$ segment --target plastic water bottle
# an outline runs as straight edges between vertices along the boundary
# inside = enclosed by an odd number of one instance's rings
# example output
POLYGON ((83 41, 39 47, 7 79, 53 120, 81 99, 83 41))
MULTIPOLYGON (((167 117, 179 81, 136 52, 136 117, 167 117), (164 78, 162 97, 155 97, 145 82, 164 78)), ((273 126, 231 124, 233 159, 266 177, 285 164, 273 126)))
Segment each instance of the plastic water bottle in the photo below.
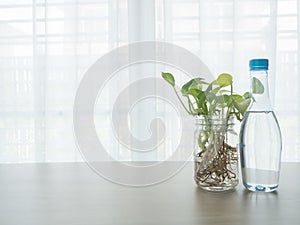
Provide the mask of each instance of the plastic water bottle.
POLYGON ((252 59, 249 64, 250 68, 251 93, 254 101, 246 113, 242 123, 239 138, 239 145, 241 160, 241 164, 243 181, 243 185, 248 189, 252 191, 269 192, 274 191, 278 188, 280 168, 282 143, 280 128, 277 120, 271 106, 268 87, 268 59, 252 59))

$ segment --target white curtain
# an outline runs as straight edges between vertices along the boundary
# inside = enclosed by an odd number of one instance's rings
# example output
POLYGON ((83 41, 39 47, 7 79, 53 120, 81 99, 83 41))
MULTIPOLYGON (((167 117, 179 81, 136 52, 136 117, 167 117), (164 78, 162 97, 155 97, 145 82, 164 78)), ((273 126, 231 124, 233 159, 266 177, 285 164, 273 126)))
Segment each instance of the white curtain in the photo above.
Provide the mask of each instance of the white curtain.
MULTIPOLYGON (((81 79, 85 72, 99 57, 113 49, 135 41, 152 40, 167 41, 188 49, 197 55, 208 67, 215 76, 222 72, 233 73, 236 91, 248 90, 249 81, 248 74, 248 60, 257 57, 266 57, 270 59, 270 85, 272 102, 282 130, 283 138, 283 161, 300 161, 300 126, 299 75, 300 65, 299 61, 300 1, 294 0, 158 0, 17 0, 1 0, 0 8, 0 163, 8 162, 81 161, 82 159, 77 148, 73 130, 72 113, 75 94, 81 79)), ((165 119, 166 128, 169 132, 164 148, 169 150, 162 153, 158 151, 141 157, 134 152, 123 149, 116 140, 107 117, 111 111, 111 104, 119 92, 132 82, 146 76, 145 72, 133 74, 135 67, 119 74, 119 78, 111 81, 103 92, 101 106, 97 105, 95 112, 95 122, 98 134, 105 144, 107 150, 114 158, 122 160, 163 160, 170 156, 178 138, 178 133, 172 132, 178 128, 172 121, 178 120, 170 107, 160 102, 159 111, 165 119)), ((146 105, 141 105, 138 113, 132 112, 130 121, 139 121, 138 125, 131 124, 133 132, 142 139, 149 135, 143 128, 157 110, 145 110, 146 105)), ((152 75, 159 77, 161 67, 152 70, 152 75)), ((182 85, 185 80, 178 74, 178 79, 182 85)))

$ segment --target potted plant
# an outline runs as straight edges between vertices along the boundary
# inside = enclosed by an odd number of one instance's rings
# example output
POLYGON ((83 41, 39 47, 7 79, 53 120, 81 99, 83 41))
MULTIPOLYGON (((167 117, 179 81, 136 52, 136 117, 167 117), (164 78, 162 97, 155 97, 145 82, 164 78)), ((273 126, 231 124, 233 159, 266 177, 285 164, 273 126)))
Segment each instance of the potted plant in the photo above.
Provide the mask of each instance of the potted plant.
POLYGON ((228 190, 234 188, 238 183, 238 163, 237 144, 238 142, 237 135, 233 128, 235 118, 240 122, 243 118, 247 109, 251 103, 252 99, 249 92, 239 95, 233 91, 233 79, 231 75, 227 73, 220 74, 217 79, 209 83, 205 81, 205 79, 200 77, 192 79, 182 86, 181 91, 182 97, 186 99, 186 105, 183 101, 176 89, 174 76, 170 73, 162 72, 163 79, 169 83, 173 88, 180 102, 188 114, 194 116, 196 120, 196 126, 194 142, 195 147, 194 152, 194 179, 198 186, 206 190, 219 191, 228 190))

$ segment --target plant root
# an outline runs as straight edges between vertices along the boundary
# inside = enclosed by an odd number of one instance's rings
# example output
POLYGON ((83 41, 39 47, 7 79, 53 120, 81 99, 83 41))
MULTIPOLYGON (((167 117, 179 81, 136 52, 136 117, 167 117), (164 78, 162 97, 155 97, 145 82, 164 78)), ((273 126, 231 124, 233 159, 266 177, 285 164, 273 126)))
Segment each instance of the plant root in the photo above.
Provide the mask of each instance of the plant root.
POLYGON ((237 148, 231 146, 227 144, 222 136, 218 136, 222 138, 217 138, 222 142, 218 142, 210 145, 196 155, 195 166, 195 180, 201 183, 201 185, 216 187, 225 185, 225 186, 236 180, 237 180, 237 165, 238 161, 237 154, 237 148), (211 150, 213 153, 208 154, 204 154, 211 150))

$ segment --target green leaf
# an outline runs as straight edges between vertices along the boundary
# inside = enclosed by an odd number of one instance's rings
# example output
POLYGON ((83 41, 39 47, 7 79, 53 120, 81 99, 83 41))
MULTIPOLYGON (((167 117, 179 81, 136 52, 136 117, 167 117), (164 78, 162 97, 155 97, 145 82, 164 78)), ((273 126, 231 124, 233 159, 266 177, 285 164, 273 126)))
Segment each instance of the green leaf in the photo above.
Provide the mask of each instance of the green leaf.
POLYGON ((204 82, 204 78, 199 77, 195 78, 192 79, 195 83, 196 84, 202 83, 200 84, 205 83, 207 82, 204 82))
POLYGON ((181 91, 183 95, 187 95, 189 91, 189 87, 191 86, 192 82, 192 80, 190 80, 190 81, 183 85, 181 89, 181 91))
POLYGON ((219 75, 216 81, 216 82, 219 86, 224 87, 231 85, 233 81, 233 79, 231 75, 227 73, 223 73, 219 75))
POLYGON ((264 87, 260 80, 256 79, 258 78, 253 77, 252 82, 252 93, 255 94, 263 94, 264 92, 264 87))
POLYGON ((217 96, 216 101, 222 108, 227 107, 229 107, 231 104, 231 100, 229 96, 227 95, 220 95, 222 96, 217 96))
POLYGON ((215 82, 213 82, 209 84, 205 92, 207 93, 211 91, 213 86, 213 83, 215 82))
POLYGON ((193 89, 189 90, 188 94, 192 96, 193 96, 194 100, 195 99, 197 106, 200 109, 201 108, 203 103, 206 101, 206 97, 205 93, 201 90, 196 89, 193 89))
POLYGON ((201 90, 193 89, 192 90, 188 90, 186 94, 184 96, 192 95, 190 96, 193 96, 196 100, 198 95, 200 91, 201 90))
POLYGON ((232 96, 231 94, 231 97, 235 102, 240 103, 244 101, 244 100, 243 96, 237 94, 233 94, 232 96))
POLYGON ((189 94, 189 90, 193 89, 197 89, 202 90, 202 85, 204 84, 208 84, 202 80, 205 80, 202 78, 193 78, 195 79, 191 79, 190 81, 183 85, 181 91, 183 95, 185 95, 189 94))
POLYGON ((230 91, 228 90, 220 90, 219 93, 223 95, 225 93, 230 93, 230 91))
POLYGON ((238 102, 234 100, 233 103, 235 107, 238 111, 240 114, 244 115, 251 102, 251 99, 248 99, 244 100, 242 102, 238 102))
POLYGON ((252 98, 253 97, 250 92, 245 92, 243 95, 244 100, 245 99, 252 98))
POLYGON ((165 80, 174 87, 175 87, 175 80, 172 74, 170 73, 168 73, 162 72, 162 76, 164 80, 165 80))
POLYGON ((199 103, 199 105, 203 104, 204 101, 205 103, 206 97, 205 92, 201 91, 200 91, 197 96, 197 103, 199 103))
POLYGON ((222 87, 217 87, 213 89, 212 88, 211 92, 216 95, 220 90, 222 87))
POLYGON ((208 96, 212 94, 215 96, 219 92, 222 87, 217 87, 213 89, 214 82, 213 82, 209 84, 205 92, 206 96, 208 96))
POLYGON ((224 102, 228 104, 232 102, 231 101, 230 96, 225 94, 226 95, 219 96, 222 97, 224 102))
POLYGON ((211 93, 206 94, 207 101, 211 103, 212 102, 216 99, 216 95, 214 93, 210 92, 211 93))

